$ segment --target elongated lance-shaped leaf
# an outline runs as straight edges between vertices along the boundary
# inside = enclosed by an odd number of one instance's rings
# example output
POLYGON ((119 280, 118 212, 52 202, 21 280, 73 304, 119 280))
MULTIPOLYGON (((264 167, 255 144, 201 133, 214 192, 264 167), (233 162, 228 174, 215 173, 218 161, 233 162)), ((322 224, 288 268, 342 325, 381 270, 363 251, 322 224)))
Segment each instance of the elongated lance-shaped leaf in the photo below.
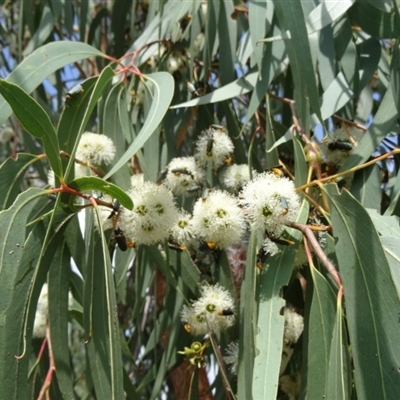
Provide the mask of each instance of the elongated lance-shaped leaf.
MULTIPOLYGON (((42 46, 25 59, 7 76, 6 80, 16 84, 28 93, 30 93, 48 77, 52 73, 68 64, 93 56, 105 57, 104 54, 95 48, 84 43, 68 41, 58 41, 42 46)), ((0 123, 5 122, 12 112, 11 108, 4 99, 0 96, 0 123)))
MULTIPOLYGON (((278 0, 274 0, 274 4, 277 17, 281 27, 291 32, 291 39, 285 40, 285 45, 289 56, 295 89, 295 98, 298 108, 305 98, 309 99, 310 105, 322 124, 323 121, 320 109, 319 99, 310 47, 301 1, 295 0, 290 0, 283 2, 278 0)), ((303 123, 307 119, 305 113, 299 115, 303 123)), ((303 126, 306 131, 308 126, 303 126)))
POLYGON ((244 278, 241 288, 240 315, 240 330, 239 349, 238 372, 238 391, 237 395, 239 400, 252 399, 252 383, 255 352, 255 342, 254 344, 256 310, 255 295, 256 271, 256 257, 257 237, 256 233, 252 230, 247 251, 247 257, 244 278))
POLYGON ((381 102, 378 110, 371 125, 368 130, 363 136, 359 144, 352 152, 349 158, 348 158, 340 169, 340 171, 344 171, 366 161, 375 150, 379 144, 393 128, 395 125, 398 117, 398 113, 395 102, 393 100, 392 86, 390 84, 381 102))
POLYGON ((336 303, 335 294, 329 284, 324 277, 315 267, 310 265, 310 270, 312 278, 312 284, 313 288, 311 305, 308 319, 307 340, 307 393, 310 398, 323 398, 327 393, 327 385, 329 362, 329 358, 334 327, 335 303, 336 303))
POLYGON ((19 195, 14 203, 8 210, 4 210, 0 212, 0 288, 1 292, 0 301, 0 329, 2 333, 0 336, 0 377, 2 384, 2 392, 4 396, 11 399, 19 390, 15 385, 14 379, 17 379, 18 362, 15 360, 14 356, 19 354, 21 335, 17 334, 20 330, 9 335, 8 327, 14 323, 13 319, 18 320, 21 324, 23 320, 23 312, 17 315, 13 314, 15 310, 23 310, 24 304, 19 303, 18 299, 14 298, 19 281, 23 287, 25 273, 28 276, 32 274, 33 266, 29 263, 22 265, 26 232, 26 225, 30 214, 40 198, 45 192, 41 189, 35 188, 31 188, 19 195), (10 396, 6 396, 7 392, 10 396))
POLYGON ((387 260, 376 230, 366 210, 346 191, 339 193, 335 184, 325 186, 331 207, 331 215, 333 234, 337 239, 336 252, 339 265, 339 271, 343 282, 346 305, 347 320, 354 365, 354 373, 356 390, 358 399, 394 399, 400 397, 400 375, 397 370, 400 363, 399 321, 397 312, 400 308, 400 302, 387 260))
MULTIPOLYGON (((17 361, 14 356, 21 355, 24 351, 24 346, 22 342, 22 336, 24 328, 25 314, 25 309, 29 294, 29 290, 34 272, 34 265, 38 260, 40 252, 45 235, 45 231, 41 226, 37 226, 29 235, 24 244, 21 244, 24 250, 18 266, 13 265, 12 271, 14 278, 8 276, 9 280, 0 279, 0 288, 3 299, 8 303, 2 305, 6 311, 5 315, 0 324, 2 334, 0 338, 0 376, 2 380, 2 396, 15 400, 27 398, 28 384, 28 379, 29 357, 26 356, 17 361)), ((44 262, 52 262, 47 257, 44 262)))
POLYGON ((74 163, 73 157, 79 144, 79 139, 85 128, 93 111, 97 104, 97 102, 102 95, 110 80, 115 76, 113 70, 109 67, 104 68, 97 80, 92 92, 83 116, 77 133, 75 139, 74 147, 71 154, 72 156, 68 164, 66 175, 67 176, 74 163))
POLYGON ((98 77, 92 77, 81 83, 82 91, 83 92, 75 94, 71 101, 69 102, 68 107, 65 105, 58 123, 57 130, 57 137, 58 135, 60 149, 70 154, 71 154, 79 133, 81 123, 85 117, 93 88, 97 81, 98 77))
POLYGON ((215 90, 211 93, 205 95, 170 107, 172 109, 181 108, 192 107, 200 105, 211 104, 222 101, 226 100, 242 95, 246 94, 253 90, 256 84, 259 77, 259 71, 254 72, 252 71, 247 74, 247 75, 236 80, 235 81, 215 90))
MULTIPOLYGON (((100 230, 101 240, 101 244, 104 272, 100 275, 104 278, 105 300, 106 310, 103 310, 103 317, 105 317, 108 331, 106 336, 101 338, 107 340, 108 353, 107 356, 110 370, 111 386, 111 395, 110 399, 117 400, 124 398, 123 383, 123 377, 122 372, 123 368, 121 356, 121 347, 120 342, 121 338, 117 311, 116 296, 113 275, 111 267, 111 262, 108 249, 108 245, 102 230, 100 230)), ((97 225, 101 227, 101 216, 96 206, 94 209, 94 216, 97 220, 97 225)), ((103 346, 100 340, 97 344, 103 346)), ((96 351, 102 351, 98 347, 96 351)), ((92 335, 96 335, 95 330, 92 335)), ((102 398, 102 394, 98 397, 102 398)))
POLYGON ((351 382, 350 371, 352 367, 350 363, 347 337, 343 323, 343 312, 342 305, 338 303, 336 317, 331 346, 329 360, 329 366, 326 399, 331 400, 339 399, 346 400, 351 398, 351 382))
POLYGON ((170 105, 174 90, 174 81, 171 75, 165 72, 158 72, 144 77, 151 82, 151 90, 153 94, 153 100, 150 109, 143 126, 137 137, 129 147, 125 153, 108 173, 106 174, 105 179, 111 176, 130 160, 133 155, 141 148, 156 129, 162 120, 170 105))
POLYGON ((2 163, 0 167, 0 210, 8 208, 15 200, 20 191, 22 182, 26 171, 34 162, 38 160, 37 156, 23 153, 18 153, 16 158, 9 158, 2 163))
POLYGON ((58 141, 56 133, 50 118, 40 105, 30 96, 18 86, 0 78, 0 92, 11 106, 13 111, 26 131, 36 137, 41 139, 48 159, 54 172, 57 176, 62 177, 62 167, 60 158, 58 141))
MULTIPOLYGON (((256 356, 254 362, 254 370, 252 380, 253 398, 271 399, 275 399, 277 394, 279 373, 282 355, 284 320, 280 312, 285 303, 280 295, 282 287, 288 284, 293 268, 293 264, 302 235, 299 231, 291 228, 287 230, 291 239, 295 241, 295 245, 286 247, 282 252, 273 257, 268 264, 267 270, 262 272, 259 281, 259 287, 257 292, 258 312, 256 324, 256 356)), ((307 220, 308 214, 308 203, 303 201, 300 212, 297 218, 297 222, 303 223, 307 220)))
POLYGON ((57 382, 61 392, 63 393, 64 398, 74 399, 74 386, 70 352, 69 347, 68 314, 68 310, 69 300, 68 296, 69 290, 69 279, 71 267, 70 264, 70 255, 65 241, 60 241, 60 245, 57 249, 52 262, 52 268, 50 268, 48 276, 49 320, 51 345, 54 359, 57 382))

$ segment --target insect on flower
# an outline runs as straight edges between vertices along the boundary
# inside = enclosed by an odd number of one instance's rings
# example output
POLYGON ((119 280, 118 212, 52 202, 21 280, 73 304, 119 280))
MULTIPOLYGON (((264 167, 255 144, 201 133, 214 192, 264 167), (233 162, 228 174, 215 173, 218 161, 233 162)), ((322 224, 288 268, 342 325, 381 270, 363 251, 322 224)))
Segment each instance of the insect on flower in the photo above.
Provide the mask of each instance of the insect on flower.
POLYGON ((330 150, 334 150, 349 151, 353 150, 353 144, 349 142, 337 140, 328 144, 328 149, 330 150))
POLYGON ((121 251, 126 251, 128 247, 127 244, 126 239, 122 230, 118 227, 114 229, 114 238, 119 247, 121 251))
POLYGON ((114 200, 116 201, 114 202, 112 208, 113 210, 107 219, 110 219, 117 215, 119 213, 120 207, 121 206, 118 200, 114 200))
POLYGON ((225 309, 218 312, 219 317, 220 316, 230 316, 234 315, 234 311, 231 309, 225 309))

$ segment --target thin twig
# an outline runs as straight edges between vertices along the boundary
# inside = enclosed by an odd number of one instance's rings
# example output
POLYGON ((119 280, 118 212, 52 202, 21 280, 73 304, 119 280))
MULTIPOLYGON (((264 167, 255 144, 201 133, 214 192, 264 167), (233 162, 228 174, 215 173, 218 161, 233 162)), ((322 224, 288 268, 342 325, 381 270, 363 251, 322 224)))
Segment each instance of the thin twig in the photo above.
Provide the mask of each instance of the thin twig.
POLYGON ((39 394, 37 400, 41 400, 43 398, 51 384, 52 380, 53 373, 54 373, 56 369, 54 361, 54 358, 52 350, 52 346, 50 338, 50 331, 48 325, 46 329, 46 334, 48 346, 49 358, 49 368, 46 377, 39 394))
POLYGON ((342 282, 338 272, 333 264, 326 255, 322 249, 320 245, 313 232, 308 225, 301 224, 296 222, 292 222, 288 225, 302 232, 307 239, 311 245, 315 253, 325 267, 336 283, 340 289, 341 285, 342 287, 342 282))
POLYGON ((328 177, 312 181, 295 189, 298 191, 303 190, 309 187, 321 184, 327 182, 332 181, 339 177, 344 176, 350 173, 352 173, 372 165, 380 161, 392 156, 396 154, 400 154, 400 149, 395 149, 363 164, 361 164, 350 169, 336 174, 328 177))

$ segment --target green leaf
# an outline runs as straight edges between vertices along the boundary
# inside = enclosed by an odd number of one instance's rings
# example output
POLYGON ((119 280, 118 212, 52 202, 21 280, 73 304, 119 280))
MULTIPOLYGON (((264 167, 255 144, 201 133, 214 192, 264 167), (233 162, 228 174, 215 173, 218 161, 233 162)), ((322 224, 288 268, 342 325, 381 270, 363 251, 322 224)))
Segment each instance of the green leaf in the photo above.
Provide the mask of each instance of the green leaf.
MULTIPOLYGON (((108 85, 109 82, 115 75, 110 66, 104 68, 98 78, 91 93, 84 113, 77 132, 74 136, 75 140, 73 149, 71 153, 72 157, 74 156, 77 148, 79 144, 79 140, 90 118, 93 111, 96 106, 99 99, 108 85)), ((74 160, 71 158, 67 167, 66 176, 68 176, 69 171, 74 163, 74 160)))
POLYGON ((21 189, 21 185, 24 179, 25 174, 27 170, 34 162, 38 160, 37 156, 23 153, 18 153, 16 159, 13 158, 9 158, 0 165, 0 210, 6 209, 14 202, 21 189))
POLYGON ((42 189, 32 188, 19 195, 13 205, 7 210, 0 212, 0 323, 0 369, 0 377, 2 384, 2 393, 6 398, 15 400, 26 397, 22 393, 26 390, 27 370, 27 358, 18 363, 14 356, 22 354, 21 342, 24 320, 24 307, 34 269, 35 252, 36 246, 41 246, 42 242, 33 236, 34 243, 25 250, 26 226, 31 212, 44 193, 42 189), (27 250, 31 251, 28 256, 27 250), (21 292, 20 288, 26 290, 21 292))
MULTIPOLYGON (((50 74, 68 64, 93 56, 106 57, 103 53, 93 47, 81 42, 63 41, 58 41, 42 46, 25 59, 10 73, 6 79, 9 82, 17 84, 20 88, 28 93, 30 93, 47 78, 50 74)), ((3 123, 10 116, 12 111, 10 107, 3 98, 0 98, 0 123, 3 123)))
POLYGON ((141 130, 136 138, 127 150, 110 171, 106 174, 105 179, 109 178, 111 176, 130 160, 133 155, 140 150, 159 125, 168 109, 174 92, 174 81, 171 75, 165 72, 158 72, 156 73, 147 75, 145 78, 151 82, 151 90, 153 97, 150 109, 143 126, 141 130))
MULTIPOLYGON (((95 258, 97 258, 96 270, 93 274, 93 296, 91 309, 84 311, 92 313, 93 323, 92 339, 89 344, 89 357, 92 371, 96 373, 93 376, 96 386, 95 386, 97 397, 102 398, 106 398, 118 400, 124 398, 123 383, 123 369, 121 356, 120 331, 117 310, 116 297, 110 257, 106 240, 103 231, 100 232, 101 237, 93 247, 93 251, 97 249, 95 258)), ((97 208, 94 211, 98 226, 101 226, 101 218, 97 208)))
POLYGON ((379 214, 376 209, 366 209, 375 227, 381 236, 389 237, 387 236, 396 237, 400 237, 399 217, 395 216, 388 216, 379 214))
MULTIPOLYGON (((281 27, 291 32, 291 40, 285 40, 285 44, 289 57, 294 82, 295 92, 295 97, 297 108, 307 97, 311 107, 321 122, 322 124, 323 120, 321 114, 319 100, 319 94, 317 88, 315 76, 314 66, 311 54, 310 45, 301 3, 297 0, 291 0, 283 2, 278 0, 274 0, 274 4, 277 17, 281 27)), ((303 122, 308 119, 300 113, 300 117, 303 122)), ((307 130, 308 126, 303 128, 307 130)))
POLYGON ((354 174, 354 176, 351 187, 351 194, 366 208, 372 208, 378 210, 380 210, 381 205, 382 193, 380 189, 381 177, 379 168, 376 164, 369 167, 361 169, 354 174))
MULTIPOLYGON (((302 235, 298 230, 288 228, 287 231, 291 240, 295 241, 296 245, 287 247, 269 261, 267 270, 262 272, 259 281, 259 286, 257 296, 258 310, 255 333, 256 347, 256 356, 254 360, 254 370, 252 380, 252 388, 253 398, 271 399, 275 399, 277 394, 280 365, 282 354, 284 319, 280 314, 280 312, 285 303, 281 296, 281 291, 282 287, 288 284, 293 270, 293 264, 302 235)), ((300 213, 297 218, 298 222, 303 223, 307 220, 308 214, 308 206, 307 202, 303 201, 300 213)), ((248 309, 244 309, 244 313, 248 313, 248 309)), ((246 265, 246 274, 249 266, 246 265)), ((240 300, 242 304, 243 293, 240 300)))
MULTIPOLYGON (((385 252, 390 268, 393 279, 395 285, 397 290, 398 296, 400 296, 400 257, 399 236, 395 237, 381 237, 381 242, 385 252)), ((399 322, 400 320, 400 313, 399 315, 399 322)))
POLYGON ((83 91, 74 97, 67 108, 65 105, 58 123, 57 130, 57 134, 59 141, 60 149, 70 154, 71 154, 76 141, 79 134, 79 130, 82 122, 87 112, 87 110, 91 96, 92 91, 97 81, 98 77, 92 77, 81 83, 83 91))
MULTIPOLYGON (((105 101, 103 115, 102 132, 113 140, 116 150, 115 159, 118 160, 122 157, 126 149, 126 142, 124 133, 123 120, 121 117, 121 113, 127 113, 125 99, 124 97, 126 92, 125 85, 121 84, 113 85, 105 101)), ((128 164, 123 167, 116 173, 112 177, 113 182, 123 188, 128 189, 131 187, 130 174, 128 164)))
POLYGON ((64 399, 74 399, 74 383, 72 377, 72 371, 71 358, 69 349, 68 312, 68 306, 69 302, 68 295, 69 291, 70 255, 64 241, 63 245, 59 246, 54 256, 48 276, 49 320, 51 345, 54 359, 57 382, 64 399))
POLYGON ((308 320, 307 341, 307 393, 310 398, 324 398, 328 393, 327 387, 329 364, 329 358, 331 347, 331 343, 334 327, 334 319, 336 298, 331 286, 324 277, 315 267, 310 265, 313 286, 312 299, 308 320))
POLYGON ((395 13, 387 13, 379 10, 367 1, 358 1, 348 10, 348 15, 353 26, 359 26, 367 33, 373 37, 383 39, 397 37, 398 27, 396 22, 395 13))
POLYGON ((343 313, 342 306, 338 305, 333 335, 329 360, 329 366, 326 399, 331 400, 339 399, 344 400, 350 399, 351 395, 351 380, 350 372, 352 367, 349 358, 348 344, 346 338, 346 332, 343 326, 343 313))
POLYGON ((102 192, 109 195, 113 198, 118 199, 121 205, 130 210, 132 210, 133 206, 133 202, 129 195, 117 186, 98 177, 90 176, 92 177, 83 177, 77 178, 69 184, 69 188, 70 187, 78 191, 83 193, 87 191, 95 191, 102 192))
POLYGON ((13 111, 25 129, 34 136, 41 139, 48 159, 54 172, 58 177, 62 177, 63 175, 56 132, 48 115, 38 103, 17 85, 8 82, 0 78, 0 92, 11 106, 13 111))
POLYGON ((400 310, 400 302, 385 254, 374 226, 367 212, 348 192, 344 191, 340 194, 335 185, 326 185, 326 192, 330 202, 333 233, 337 239, 336 252, 338 260, 340 273, 343 283, 346 305, 347 320, 354 364, 354 373, 356 390, 358 399, 382 398, 393 399, 400 396, 400 376, 397 369, 400 364, 400 344, 398 340, 399 325, 398 314, 392 310, 400 310))
POLYGON ((240 96, 248 93, 253 90, 256 83, 259 77, 259 73, 257 72, 251 72, 247 75, 238 79, 231 83, 219 88, 212 92, 198 98, 193 99, 170 107, 171 109, 191 107, 219 102, 230 99, 234 97, 240 96))
POLYGON ((41 17, 40 22, 35 32, 24 49, 23 54, 25 57, 31 53, 37 48, 43 44, 49 36, 54 28, 55 21, 52 13, 50 8, 48 5, 44 5, 43 9, 41 13, 41 17))
POLYGON ((340 169, 340 172, 349 169, 366 161, 375 150, 381 141, 382 141, 395 125, 398 117, 398 113, 395 102, 393 100, 393 94, 390 85, 382 100, 378 110, 370 127, 364 134, 359 144, 352 152, 349 158, 348 158, 340 169))
POLYGON ((252 399, 252 388, 254 360, 256 354, 255 349, 255 336, 256 328, 255 324, 256 312, 255 294, 256 274, 256 253, 257 239, 255 231, 251 231, 249 243, 247 249, 247 256, 244 277, 241 288, 240 315, 240 328, 239 349, 238 372, 238 391, 237 396, 239 400, 252 399))

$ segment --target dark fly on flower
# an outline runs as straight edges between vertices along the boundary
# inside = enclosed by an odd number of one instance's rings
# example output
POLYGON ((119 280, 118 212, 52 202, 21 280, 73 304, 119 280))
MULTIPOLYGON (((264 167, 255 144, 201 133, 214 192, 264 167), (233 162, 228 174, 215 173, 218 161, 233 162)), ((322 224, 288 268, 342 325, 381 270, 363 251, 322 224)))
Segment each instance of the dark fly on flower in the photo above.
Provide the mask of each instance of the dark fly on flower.
POLYGON ((127 244, 126 239, 122 230, 118 227, 114 229, 114 238, 119 247, 121 251, 126 251, 128 247, 127 244))
POLYGON ((185 168, 174 168, 176 169, 172 169, 171 172, 172 173, 176 176, 179 177, 181 175, 185 175, 190 176, 193 180, 194 178, 194 177, 191 171, 189 171, 185 168))
POLYGON ((291 240, 279 238, 272 234, 266 231, 266 235, 270 241, 274 242, 274 243, 287 246, 291 246, 295 244, 295 242, 291 241, 291 240))
POLYGON ((333 151, 334 150, 349 151, 353 150, 353 144, 349 142, 337 140, 328 144, 328 149, 333 151))
POLYGON ((230 316, 234 315, 234 314, 233 310, 229 309, 225 309, 218 312, 219 317, 220 316, 230 316))

